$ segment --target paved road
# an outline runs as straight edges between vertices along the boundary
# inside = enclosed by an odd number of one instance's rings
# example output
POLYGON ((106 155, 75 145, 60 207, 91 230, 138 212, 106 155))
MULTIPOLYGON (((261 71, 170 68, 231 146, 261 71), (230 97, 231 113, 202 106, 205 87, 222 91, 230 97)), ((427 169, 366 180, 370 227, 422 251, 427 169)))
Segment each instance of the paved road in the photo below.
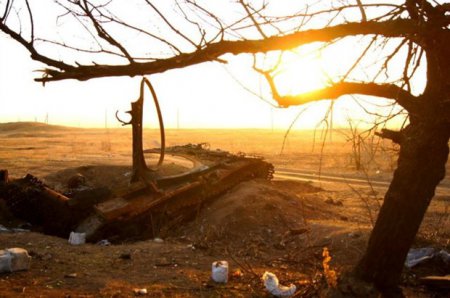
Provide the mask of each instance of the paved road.
MULTIPOLYGON (((303 181, 310 181, 315 183, 330 184, 340 184, 343 186, 369 186, 367 179, 364 179, 356 176, 331 174, 327 173, 324 173, 319 176, 316 172, 283 168, 275 168, 275 172, 274 177, 279 179, 283 179, 303 181)), ((373 179, 370 179, 370 183, 374 189, 386 191, 390 184, 390 180, 384 180, 377 178, 373 179)), ((438 194, 450 194, 450 184, 447 178, 438 188, 438 194)))

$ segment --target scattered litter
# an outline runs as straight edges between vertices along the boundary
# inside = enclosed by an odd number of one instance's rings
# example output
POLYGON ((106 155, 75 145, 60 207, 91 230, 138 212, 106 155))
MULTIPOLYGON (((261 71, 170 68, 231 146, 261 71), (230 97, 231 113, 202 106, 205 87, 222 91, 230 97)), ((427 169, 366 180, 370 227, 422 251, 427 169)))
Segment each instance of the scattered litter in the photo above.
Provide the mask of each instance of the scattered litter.
POLYGON ((437 251, 436 249, 429 247, 425 248, 414 248, 410 249, 407 255, 407 257, 405 261, 405 265, 407 268, 411 268, 419 264, 436 257, 441 259, 444 263, 449 264, 450 262, 450 255, 447 251, 443 250, 437 251))
POLYGON ((104 246, 109 246, 112 244, 108 241, 110 240, 104 239, 102 240, 101 240, 97 242, 97 245, 104 246))
POLYGON ((228 281, 228 262, 226 261, 217 261, 212 263, 212 274, 211 276, 213 281, 220 283, 227 283, 228 281))
POLYGON ((289 286, 284 286, 279 284, 279 281, 276 275, 270 272, 266 272, 263 274, 262 279, 267 290, 273 295, 279 297, 289 297, 293 295, 296 291, 296 286, 292 284, 289 286))
POLYGON ((85 244, 86 240, 86 235, 85 233, 81 233, 71 232, 69 238, 68 242, 72 245, 78 245, 85 244))
POLYGON ((133 290, 135 295, 147 295, 147 293, 148 293, 146 288, 138 289, 137 288, 133 290))
POLYGON ((29 230, 28 229, 18 228, 14 228, 10 229, 5 227, 6 226, 0 225, 0 233, 14 233, 29 232, 29 230))
POLYGON ((28 270, 30 266, 31 258, 26 250, 21 248, 10 248, 8 249, 0 250, 0 273, 9 272, 13 272, 17 271, 28 270))
POLYGON ((162 239, 157 237, 153 239, 154 242, 158 243, 162 243, 165 241, 162 239))

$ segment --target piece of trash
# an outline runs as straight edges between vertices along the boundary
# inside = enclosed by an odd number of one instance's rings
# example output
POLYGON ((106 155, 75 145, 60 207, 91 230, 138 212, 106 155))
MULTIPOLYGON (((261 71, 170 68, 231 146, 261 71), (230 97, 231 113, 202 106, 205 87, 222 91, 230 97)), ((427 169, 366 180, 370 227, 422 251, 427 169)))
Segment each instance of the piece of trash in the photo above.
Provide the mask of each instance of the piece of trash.
POLYGON ((438 251, 434 248, 428 247, 426 248, 414 248, 410 249, 407 255, 407 257, 405 261, 405 266, 409 268, 411 268, 430 259, 437 258, 441 259, 445 264, 450 264, 450 255, 447 251, 443 250, 438 251))
POLYGON ((2 225, 0 225, 0 233, 7 233, 11 232, 9 229, 2 225))
POLYGON ((146 288, 138 289, 137 288, 135 289, 134 290, 135 295, 147 295, 147 293, 148 293, 146 288))
POLYGON ((433 258, 435 254, 435 249, 433 248, 427 247, 429 248, 414 248, 410 249, 408 253, 405 261, 405 265, 407 268, 411 268, 427 260, 429 260, 433 258))
POLYGON ((154 242, 158 243, 162 243, 165 241, 162 239, 157 237, 153 239, 154 242))
POLYGON ((106 239, 104 239, 99 241, 98 240, 97 245, 104 246, 109 246, 112 244, 106 239))
POLYGON ((228 281, 228 262, 226 261, 217 261, 212 263, 212 280, 218 283, 227 283, 228 281))
POLYGON ((85 233, 81 233, 71 232, 69 238, 68 242, 72 245, 78 245, 85 244, 86 240, 86 235, 85 233))
POLYGON ((65 278, 76 278, 77 277, 77 273, 72 273, 64 275, 65 278))
POLYGON ((437 253, 437 255, 441 258, 444 263, 449 264, 450 264, 450 253, 446 252, 448 251, 442 250, 437 253))
POLYGON ((293 295, 296 291, 296 286, 292 284, 289 286, 284 286, 279 284, 279 281, 276 275, 270 272, 266 272, 263 274, 262 279, 267 290, 273 295, 279 297, 288 297, 293 295))
POLYGON ((21 248, 10 248, 8 249, 0 250, 0 273, 9 272, 13 272, 17 271, 28 270, 30 266, 31 258, 26 250, 21 248))
POLYGON ((236 271, 235 269, 231 275, 233 278, 239 278, 243 276, 243 274, 241 270, 240 269, 236 269, 236 271))
POLYGON ((29 230, 20 228, 14 228, 10 229, 2 225, 0 225, 0 233, 14 233, 29 232, 29 230))

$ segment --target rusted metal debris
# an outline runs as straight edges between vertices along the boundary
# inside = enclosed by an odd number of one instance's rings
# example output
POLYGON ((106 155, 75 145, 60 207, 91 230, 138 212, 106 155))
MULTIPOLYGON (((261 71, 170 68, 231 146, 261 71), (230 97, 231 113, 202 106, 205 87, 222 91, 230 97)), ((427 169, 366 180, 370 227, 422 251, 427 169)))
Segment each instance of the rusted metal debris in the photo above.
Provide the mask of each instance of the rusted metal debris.
POLYGON ((140 239, 158 236, 166 230, 172 228, 181 222, 190 218, 204 204, 243 181, 255 178, 271 179, 273 174, 273 166, 261 158, 242 155, 235 155, 228 152, 217 150, 213 151, 205 144, 178 146, 165 149, 165 135, 162 117, 155 91, 147 78, 141 81, 139 99, 131 104, 131 119, 128 123, 117 118, 124 125, 132 124, 133 150, 132 156, 133 164, 130 184, 122 189, 78 187, 86 184, 81 175, 68 180, 70 192, 66 195, 61 194, 48 187, 37 178, 31 175, 9 182, 7 170, 0 171, 0 199, 4 200, 13 214, 39 227, 46 233, 66 237, 73 231, 86 234, 87 240, 92 242, 104 239, 111 241, 129 239, 140 239), (161 148, 143 151, 142 130, 142 123, 145 83, 152 93, 160 124, 161 148), (165 152, 189 159, 193 162, 194 168, 180 175, 159 177, 157 172, 148 168, 145 161, 144 153, 160 153, 158 167, 162 164, 165 152))
MULTIPOLYGON (((0 182, 0 198, 4 199, 14 215, 39 227, 46 233, 66 237, 73 231, 86 233, 87 240, 93 242, 103 239, 113 241, 150 238, 155 237, 192 217, 204 204, 243 181, 255 178, 272 179, 273 166, 261 158, 236 155, 223 151, 212 151, 201 144, 172 147, 167 149, 166 153, 185 157, 193 161, 197 166, 183 174, 170 176, 155 177, 150 186, 146 181, 140 180, 121 189, 84 189, 73 191, 66 196, 53 190, 31 175, 8 182, 0 182)), ((145 152, 158 152, 159 148, 145 152)))
POLYGON ((132 125, 132 165, 133 169, 131 177, 131 182, 136 182, 140 180, 152 180, 154 172, 147 167, 143 151, 143 141, 142 137, 143 131, 143 116, 144 94, 144 86, 147 85, 153 97, 159 123, 161 146, 160 151, 159 149, 160 157, 157 164, 158 168, 163 163, 165 150, 165 135, 164 124, 161 111, 155 90, 149 80, 144 77, 141 81, 140 88, 140 96, 136 101, 131 103, 131 110, 126 112, 126 113, 130 114, 131 118, 128 122, 121 120, 118 116, 118 110, 116 113, 116 119, 124 125, 132 125))

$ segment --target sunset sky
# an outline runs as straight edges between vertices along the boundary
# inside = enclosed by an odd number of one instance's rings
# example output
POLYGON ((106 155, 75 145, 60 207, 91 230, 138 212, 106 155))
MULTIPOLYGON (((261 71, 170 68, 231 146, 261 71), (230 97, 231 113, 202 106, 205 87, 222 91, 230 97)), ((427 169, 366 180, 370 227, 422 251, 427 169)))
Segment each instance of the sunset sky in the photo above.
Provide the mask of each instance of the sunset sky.
MULTIPOLYGON (((206 63, 182 69, 174 70, 148 77, 153 83, 160 100, 166 127, 195 128, 265 128, 286 129, 301 110, 308 109, 301 116, 294 127, 300 129, 310 129, 315 127, 323 117, 330 103, 325 101, 304 106, 281 109, 272 106, 256 95, 262 95, 267 100, 271 101, 266 82, 255 72, 251 69, 252 61, 248 56, 224 56, 229 64, 206 63)), ((41 74, 35 71, 44 68, 41 64, 31 60, 27 51, 6 35, 0 32, 0 122, 25 121, 44 121, 48 113, 49 124, 89 127, 104 127, 106 114, 108 127, 120 127, 114 116, 116 110, 125 111, 129 109, 130 102, 137 99, 140 79, 126 77, 95 79, 83 82, 72 80, 48 83, 45 87, 32 80, 41 74)), ((307 48, 288 54, 282 66, 282 71, 277 81, 281 91, 287 93, 301 92, 323 87, 328 78, 343 72, 350 65, 356 56, 354 40, 353 44, 348 42, 327 52, 319 54, 307 48)), ((355 97, 346 96, 335 102, 334 109, 334 126, 344 126, 350 116, 357 123, 362 119, 368 122, 372 121, 355 102, 355 97)), ((156 119, 151 99, 148 93, 146 101, 144 126, 155 127, 156 119)), ((377 105, 387 105, 385 101, 376 100, 377 105)), ((390 110, 377 107, 376 110, 386 112, 390 110)))

